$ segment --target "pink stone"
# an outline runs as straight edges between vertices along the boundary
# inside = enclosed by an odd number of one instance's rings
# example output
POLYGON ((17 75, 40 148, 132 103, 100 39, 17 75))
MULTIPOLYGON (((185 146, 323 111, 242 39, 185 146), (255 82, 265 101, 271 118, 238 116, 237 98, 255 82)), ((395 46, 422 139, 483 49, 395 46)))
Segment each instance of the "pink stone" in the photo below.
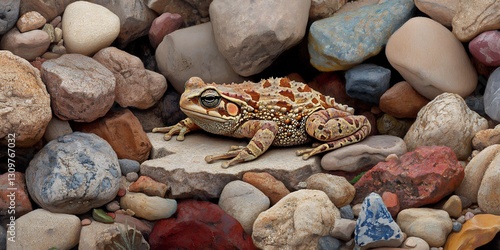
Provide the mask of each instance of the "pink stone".
POLYGON ((174 13, 174 14, 166 12, 154 19, 151 25, 149 32, 149 39, 151 44, 155 49, 160 44, 164 37, 166 35, 176 30, 183 24, 183 20, 181 15, 174 13))
POLYGON ((485 65, 495 67, 500 66, 500 31, 496 30, 490 30, 492 31, 487 31, 480 34, 469 43, 469 49, 472 55, 479 61, 485 65))

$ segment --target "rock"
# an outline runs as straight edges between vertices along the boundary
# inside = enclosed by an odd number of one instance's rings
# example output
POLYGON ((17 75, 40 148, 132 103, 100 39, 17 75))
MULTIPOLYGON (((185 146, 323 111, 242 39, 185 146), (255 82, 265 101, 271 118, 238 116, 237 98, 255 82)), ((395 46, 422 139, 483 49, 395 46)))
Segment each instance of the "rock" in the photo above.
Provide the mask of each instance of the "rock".
POLYGON ((94 134, 75 132, 71 134, 63 136, 46 144, 35 156, 26 170, 26 183, 32 199, 43 208, 52 212, 75 214, 82 214, 94 208, 102 206, 114 199, 118 191, 121 173, 116 155, 108 143, 94 134))
POLYGON ((3 50, 7 50, 12 52, 12 53, 29 61, 31 61, 40 56, 49 48, 50 43, 50 39, 47 33, 41 30, 34 30, 22 33, 21 34, 17 28, 10 29, 10 31, 3 35, 0 41, 0 48, 3 50))
POLYGON ((444 204, 442 208, 444 211, 448 212, 449 216, 453 218, 459 218, 462 212, 462 202, 459 196, 455 195, 452 195, 444 204))
POLYGON ((140 168, 140 164, 138 161, 127 159, 119 159, 119 162, 122 175, 125 175, 131 172, 139 172, 140 168))
POLYGON ((141 232, 143 236, 148 237, 152 230, 153 225, 151 223, 147 223, 132 216, 125 214, 119 213, 115 213, 115 217, 114 219, 116 223, 120 223, 126 225, 130 228, 134 228, 141 232))
POLYGON ((395 136, 383 135, 369 136, 364 140, 358 143, 343 147, 325 154, 321 160, 321 165, 323 169, 331 171, 336 170, 351 172, 355 172, 372 166, 385 159, 388 155, 392 154, 401 155, 407 152, 405 142, 400 138, 395 136))
POLYGON ((79 122, 90 122, 105 115, 109 110, 113 104, 115 97, 115 78, 109 70, 93 59, 79 54, 67 54, 56 59, 48 60, 42 64, 41 72, 41 76, 50 94, 52 107, 55 115, 62 120, 73 120, 79 122))
POLYGON ((332 236, 327 235, 319 238, 318 243, 318 250, 337 250, 341 249, 342 243, 341 241, 337 239, 332 237, 332 236))
POLYGON ((121 107, 133 107, 141 109, 146 109, 152 107, 163 95, 167 88, 167 82, 164 76, 156 72, 145 69, 141 60, 137 57, 114 47, 109 47, 101 50, 92 57, 99 62, 113 73, 116 79, 115 100, 121 107))
POLYGON ((0 138, 3 140, 2 145, 8 145, 8 139, 15 139, 15 147, 31 147, 41 139, 52 116, 50 105, 50 97, 41 78, 39 72, 25 60, 15 55, 8 51, 0 51, 0 83, 0 99, 3 99, 0 103, 1 116, 0 123, 0 138))
POLYGON ((345 205, 347 206, 340 207, 339 210, 340 210, 341 218, 353 220, 354 219, 354 215, 352 207, 349 205, 345 205))
POLYGON ((139 177, 138 174, 139 173, 133 172, 129 173, 128 172, 125 176, 127 181, 132 182, 133 182, 137 181, 139 177))
POLYGON ((311 4, 309 12, 309 19, 312 20, 316 20, 326 18, 331 16, 345 4, 346 4, 347 0, 311 0, 311 4))
POLYGON ((131 111, 127 109, 113 109, 105 116, 91 123, 82 123, 74 124, 74 129, 79 131, 96 134, 107 141, 112 147, 120 159, 121 158, 135 160, 139 162, 142 162, 148 159, 152 146, 150 141, 137 118, 133 115, 131 111))
POLYGON ((468 46, 470 52, 478 61, 487 66, 496 67, 500 66, 500 31, 496 30, 487 31, 482 33, 477 36, 472 40, 470 42, 468 46))
POLYGON ((242 180, 252 185, 258 189, 266 195, 270 200, 272 206, 281 199, 290 193, 290 192, 286 187, 283 182, 279 181, 270 174, 266 172, 247 172, 243 174, 242 180))
POLYGON ((452 232, 459 232, 462 228, 462 223, 461 223, 457 221, 453 221, 452 226, 452 232))
POLYGON ((355 220, 347 219, 339 218, 341 219, 336 219, 333 227, 330 232, 330 235, 337 239, 344 241, 348 241, 351 240, 356 226, 356 222, 355 220))
POLYGON ((393 32, 397 30, 412 14, 414 7, 413 1, 405 0, 398 0, 396 1, 380 1, 375 4, 373 4, 340 12, 330 17, 313 22, 310 28, 308 43, 308 48, 311 58, 311 64, 317 69, 321 71, 331 71, 344 70, 356 65, 373 56, 379 53, 393 32), (354 43, 350 41, 359 41, 354 43))
POLYGON ((162 41, 165 36, 180 28, 183 23, 182 16, 176 13, 167 13, 162 14, 153 20, 148 34, 150 43, 153 48, 157 48, 162 41))
POLYGON ((2 249, 6 249, 7 245, 6 247, 7 241, 7 231, 5 227, 4 226, 0 226, 0 246, 2 249))
POLYGON ((481 150, 485 149, 485 148, 495 144, 500 144, 500 125, 498 125, 493 129, 487 129, 479 131, 475 134, 472 140, 472 144, 473 148, 477 150, 481 150))
POLYGON ((464 160, 468 158, 472 151, 472 138, 478 131, 486 129, 488 125, 487 121, 475 112, 469 109, 462 98, 456 94, 444 93, 434 99, 421 109, 416 120, 410 128, 404 139, 409 151, 411 151, 420 146, 441 145, 451 147, 459 160, 464 160), (460 136, 455 135, 460 134, 460 136))
POLYGON ((106 210, 110 212, 115 212, 121 209, 121 208, 118 201, 114 200, 112 201, 107 204, 106 205, 106 210))
POLYGON ((76 53, 84 55, 91 55, 103 48, 108 47, 117 37, 120 31, 120 20, 118 16, 104 7, 99 5, 84 1, 76 1, 76 2, 69 4, 65 9, 62 21, 62 26, 64 43, 69 53, 76 53))
POLYGON ((82 227, 78 248, 81 249, 112 249, 113 247, 122 246, 128 246, 132 249, 150 249, 148 244, 141 233, 141 232, 126 224, 115 223, 111 224, 107 224, 95 221, 93 221, 90 225, 82 227), (124 240, 123 238, 128 239, 130 240, 124 240), (129 236, 124 235, 125 233, 129 236))
POLYGON ((147 7, 143 0, 121 1, 97 0, 90 0, 90 2, 100 5, 105 7, 113 13, 119 18, 119 32, 118 37, 115 38, 120 47, 124 47, 132 41, 140 37, 147 35, 152 22, 158 16, 155 12, 147 7))
POLYGON ((328 235, 336 220, 340 218, 340 213, 324 192, 317 190, 310 190, 304 189, 291 193, 282 199, 272 207, 258 216, 253 226, 253 232, 252 236, 254 243, 257 247, 262 249, 267 248, 284 249, 282 248, 299 249, 317 249, 318 241, 321 236, 328 235))
POLYGON ((391 71, 388 69, 377 65, 371 64, 360 64, 346 71, 345 75, 346 81, 346 89, 347 93, 350 97, 362 100, 370 103, 377 104, 379 103, 379 100, 382 95, 389 87, 389 83, 391 75, 391 71))
POLYGON ((0 216, 7 218, 11 216, 19 217, 33 210, 26 188, 25 177, 23 173, 19 172, 12 172, 10 171, 1 175, 0 176, 0 216))
POLYGON ((445 249, 475 249, 486 244, 491 241, 500 230, 500 216, 493 215, 489 214, 479 214, 474 217, 463 224, 462 229, 458 232, 453 232, 449 235, 445 245, 445 249))
POLYGON ((384 204, 389 212, 390 212, 391 216, 395 218, 398 213, 399 213, 400 209, 400 204, 398 196, 394 193, 390 192, 383 192, 382 195, 382 197, 384 204))
MULTIPOLYGON (((145 176, 140 176, 136 181, 129 186, 128 190, 131 192, 140 192, 150 196, 166 197, 165 196, 168 187, 166 184, 155 181, 149 177, 145 176)), ((134 173, 136 172, 131 172, 134 173)))
POLYGON ((363 249, 378 247, 396 247, 401 245, 405 238, 400 228, 393 219, 391 215, 385 206, 379 194, 372 193, 364 199, 361 211, 357 220, 356 224, 354 241, 357 246, 363 249))
POLYGON ((452 229, 452 221, 446 211, 436 209, 424 208, 408 208, 410 209, 405 209, 400 212, 397 217, 397 222, 403 232, 410 236, 418 237, 424 240, 432 247, 440 247, 444 245, 447 237, 452 229))
POLYGON ((347 181, 345 177, 338 176, 324 173, 316 173, 307 178, 305 181, 307 184, 307 189, 319 190, 325 192, 329 198, 334 204, 337 207, 342 207, 350 204, 355 194, 355 188, 347 181))
POLYGON ((19 31, 22 32, 30 31, 41 27, 47 22, 45 18, 41 14, 36 11, 32 11, 25 13, 17 20, 16 25, 19 31))
POLYGON ((500 3, 495 0, 488 0, 477 2, 473 2, 465 0, 459 0, 458 10, 452 21, 452 30, 455 36, 462 42, 467 42, 479 34, 484 31, 499 29, 500 27, 500 3))
POLYGON ((452 20, 458 10, 459 0, 415 0, 415 4, 418 9, 423 12, 429 16, 434 20, 447 27, 452 27, 452 20))
POLYGON ((215 204, 206 201, 186 200, 178 202, 178 209, 176 214, 173 218, 159 220, 155 224, 149 238, 149 242, 152 249, 218 249, 256 249, 253 244, 250 235, 246 234, 238 221, 227 214, 219 207, 215 204))
POLYGON ((77 216, 68 214, 58 213, 53 213, 43 209, 36 209, 15 220, 15 241, 7 240, 7 249, 19 250, 28 249, 48 249, 52 248, 63 249, 71 249, 76 246, 77 246, 80 234, 81 227, 80 220, 77 216), (53 240, 55 236, 58 240, 53 240))
POLYGON ((272 64, 277 57, 286 50, 299 43, 305 35, 311 1, 292 1, 283 0, 268 2, 256 2, 248 0, 235 2, 230 0, 214 0, 210 5, 209 11, 213 29, 214 36, 218 49, 234 70, 237 73, 243 76, 249 76, 259 73, 272 64))
POLYGON ((401 247, 404 249, 421 250, 429 250, 430 248, 429 244, 424 240, 420 238, 410 236, 412 237, 407 237, 407 238, 403 243, 401 247))
POLYGON ((379 105, 380 109, 385 113, 397 118, 416 118, 419 110, 427 104, 429 100, 421 95, 416 91, 413 88, 407 81, 403 81, 397 83, 390 88, 381 95, 379 105), (406 100, 402 103, 401 100, 406 100))
POLYGON ((498 67, 490 76, 487 83, 484 96, 484 101, 485 111, 488 116, 496 121, 500 121, 500 70, 498 67))
POLYGON ((156 196, 149 196, 142 193, 138 193, 128 192, 126 195, 120 198, 120 206, 124 209, 129 209, 134 212, 135 216, 146 219, 151 221, 169 218, 176 212, 177 208, 177 204, 176 200, 163 198, 156 196))
POLYGON ((462 183, 456 193, 471 199, 474 203, 476 201, 475 197, 477 194, 477 202, 480 208, 487 213, 498 215, 500 215, 500 202, 497 197, 500 195, 498 188, 500 184, 498 179, 500 175, 500 144, 496 144, 485 149, 473 158, 466 167, 467 172, 466 173, 467 178, 464 178, 464 182, 462 183))
POLYGON ((259 190, 253 186, 243 181, 236 180, 227 184, 222 191, 218 204, 226 213, 239 221, 247 234, 251 235, 253 224, 259 214, 269 208, 270 204, 269 198, 259 190))
POLYGON ((148 7, 156 12, 160 14, 168 12, 171 13, 177 13, 181 15, 184 24, 189 27, 190 26, 197 25, 209 21, 209 6, 213 0, 199 0, 195 1, 175 0, 144 0, 148 7))
POLYGON ((52 118, 48 124, 45 132, 43 137, 46 141, 50 141, 56 139, 60 136, 71 134, 73 131, 68 121, 64 121, 59 119, 56 117, 52 117, 52 118))
POLYGON ((377 119, 377 129, 379 133, 380 134, 384 135, 388 135, 397 137, 402 138, 406 135, 413 123, 413 121, 409 120, 398 119, 392 116, 387 114, 383 114, 380 118, 377 119))
POLYGON ((442 25, 431 19, 423 17, 416 17, 411 19, 407 22, 390 37, 386 47, 386 56, 390 63, 417 92, 429 99, 433 99, 440 94, 445 92, 456 93, 463 97, 472 93, 476 87, 477 83, 477 74, 462 45, 451 32, 442 25))
POLYGON ((181 94, 184 90, 184 84, 191 76, 197 76, 201 78, 206 82, 228 83, 233 82, 243 82, 243 78, 233 71, 231 67, 219 51, 215 42, 211 23, 206 23, 175 31, 165 36, 156 51, 155 57, 160 71, 168 80, 171 85, 181 94))
POLYGON ((7 1, 2 1, 0 4, 0 12, 1 16, 0 21, 0 35, 2 35, 12 28, 16 23, 19 14, 20 0, 5 0, 7 1))
POLYGON ((376 192, 380 194, 387 191, 397 194, 400 204, 401 209, 421 206, 437 202, 455 190, 460 184, 464 177, 464 172, 463 168, 450 148, 442 146, 425 146, 418 148, 414 151, 406 153, 397 159, 393 159, 385 162, 381 162, 365 173, 355 185, 356 191, 356 195, 353 201, 354 204, 361 202, 366 196, 372 192, 376 192))
POLYGON ((21 15, 30 11, 37 11, 49 21, 54 19, 58 16, 62 14, 65 9, 67 5, 75 1, 76 0, 61 0, 55 1, 39 0, 33 0, 29 1, 21 1, 20 8, 20 13, 21 15))
POLYGON ((164 141, 162 133, 147 133, 153 145, 151 152, 151 160, 146 161, 141 164, 141 175, 148 176, 162 183, 167 183, 171 187, 168 197, 173 198, 189 198, 193 197, 204 198, 217 198, 226 184, 241 177, 245 172, 268 172, 284 183, 289 190, 295 189, 299 182, 303 181, 310 175, 321 171, 318 157, 312 157, 305 161, 300 157, 296 157, 295 151, 302 147, 293 147, 273 148, 254 161, 240 164, 235 167, 224 169, 219 166, 220 162, 209 164, 204 160, 205 155, 219 154, 227 151, 231 145, 247 145, 246 140, 238 140, 233 138, 217 137, 201 133, 188 134, 182 142, 174 140, 164 141))

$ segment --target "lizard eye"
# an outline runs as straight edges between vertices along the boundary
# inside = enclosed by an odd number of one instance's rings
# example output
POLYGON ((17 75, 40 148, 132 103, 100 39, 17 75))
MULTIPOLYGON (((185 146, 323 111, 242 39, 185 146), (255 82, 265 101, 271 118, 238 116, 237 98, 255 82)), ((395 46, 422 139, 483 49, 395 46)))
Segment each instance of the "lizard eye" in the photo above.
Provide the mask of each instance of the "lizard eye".
POLYGON ((221 98, 220 94, 216 91, 212 89, 208 89, 203 92, 202 93, 200 97, 202 106, 206 108, 214 108, 218 106, 221 100, 221 98))

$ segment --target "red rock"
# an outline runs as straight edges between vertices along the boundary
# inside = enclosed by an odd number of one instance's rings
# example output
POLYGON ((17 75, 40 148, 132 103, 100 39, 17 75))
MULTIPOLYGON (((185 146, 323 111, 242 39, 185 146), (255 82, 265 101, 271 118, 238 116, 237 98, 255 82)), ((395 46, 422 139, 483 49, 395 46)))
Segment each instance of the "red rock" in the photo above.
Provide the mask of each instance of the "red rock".
POLYGON ((178 29, 183 23, 182 16, 176 13, 172 14, 172 13, 165 12, 153 20, 149 32, 149 36, 150 44, 155 48, 159 47, 158 46, 166 35, 178 29))
POLYGON ((354 204, 361 203, 366 196, 372 192, 381 194, 385 192, 390 192, 394 193, 398 196, 400 204, 400 209, 413 208, 429 204, 435 203, 454 191, 462 181, 464 177, 464 170, 462 166, 458 161, 455 154, 449 147, 443 146, 422 146, 395 159, 379 163, 370 170, 354 185, 356 189, 356 195, 353 201, 354 204))
POLYGON ((129 109, 117 109, 115 110, 110 110, 105 116, 90 123, 74 123, 72 127, 75 130, 90 133, 94 133, 108 142, 116 153, 119 159, 130 159, 142 162, 148 159, 152 146, 150 141, 143 129, 139 121, 129 109))
POLYGON ((246 172, 243 176, 242 180, 252 185, 258 189, 266 195, 270 200, 272 205, 276 203, 282 198, 290 193, 290 192, 286 187, 283 182, 278 180, 270 174, 265 172, 258 173, 256 172, 246 172))
POLYGON ((13 216, 19 217, 33 210, 26 188, 25 179, 24 174, 19 172, 13 172, 11 173, 7 173, 0 175, 0 216, 4 216, 8 217, 13 216))
POLYGON ((405 81, 397 83, 389 89, 381 96, 379 105, 381 110, 386 113, 394 117, 399 118, 416 118, 418 113, 422 107, 426 105, 430 100, 429 100, 415 91, 411 85, 405 81))
POLYGON ((218 205, 205 201, 186 200, 178 202, 178 209, 175 216, 170 218, 157 221, 154 226, 149 238, 149 242, 152 250, 159 249, 243 249, 256 249, 250 235, 246 234, 239 222, 227 214, 218 205))
POLYGON ((472 40, 470 41, 469 46, 469 50, 471 53, 478 61, 487 66, 494 67, 500 66, 500 31, 496 30, 490 30, 492 31, 487 31, 480 34, 472 40))
POLYGON ((121 187, 118 191, 117 196, 119 197, 123 197, 126 193, 127 192, 126 189, 122 188, 121 187))
POLYGON ((396 216, 399 212, 400 210, 400 206, 399 199, 397 195, 391 192, 384 192, 382 195, 382 197, 383 201, 391 215, 392 215, 392 217, 396 218, 396 216))
POLYGON ((166 184, 158 182, 147 176, 140 176, 137 180, 128 187, 129 192, 140 192, 150 196, 154 196, 165 197, 166 192, 168 188, 166 184))

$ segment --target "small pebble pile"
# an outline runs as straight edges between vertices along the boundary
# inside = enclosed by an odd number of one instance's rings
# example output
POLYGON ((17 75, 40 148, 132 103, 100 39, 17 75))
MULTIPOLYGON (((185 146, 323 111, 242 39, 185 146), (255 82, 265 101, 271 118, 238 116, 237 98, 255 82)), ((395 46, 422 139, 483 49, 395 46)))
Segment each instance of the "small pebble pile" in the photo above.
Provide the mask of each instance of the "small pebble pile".
POLYGON ((500 1, 422 0, 312 0, 290 1, 175 0, 85 1, 4 0, 0 7, 0 249, 204 249, 434 249, 492 249, 500 244, 500 106, 500 1), (187 134, 184 142, 163 140, 163 134, 150 133, 152 128, 175 124, 185 117, 179 109, 179 97, 186 80, 196 75, 206 82, 228 83, 282 76, 304 83, 367 117, 372 125, 372 134, 363 141, 305 160, 295 155, 295 151, 311 145, 271 149, 256 160, 225 169, 203 161, 205 155, 221 153, 233 145, 246 145, 247 141, 201 133, 187 134))

